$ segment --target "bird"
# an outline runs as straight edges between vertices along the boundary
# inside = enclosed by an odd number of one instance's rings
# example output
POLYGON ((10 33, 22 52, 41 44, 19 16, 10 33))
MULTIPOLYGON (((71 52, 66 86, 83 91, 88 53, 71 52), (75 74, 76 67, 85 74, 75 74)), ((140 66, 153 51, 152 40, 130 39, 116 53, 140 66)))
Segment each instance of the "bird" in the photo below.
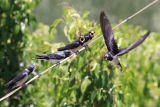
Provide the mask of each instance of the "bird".
POLYGON ((84 36, 80 36, 78 40, 76 40, 73 42, 63 47, 58 48, 57 50, 59 51, 70 50, 75 53, 77 53, 79 49, 81 49, 85 41, 85 40, 84 36))
POLYGON ((29 68, 24 69, 21 73, 14 78, 4 85, 4 86, 8 88, 7 92, 8 92, 12 89, 16 87, 21 86, 23 87, 24 86, 24 82, 28 79, 29 74, 35 69, 35 64, 31 64, 27 67, 29 68))
POLYGON ((94 33, 96 33, 92 30, 90 31, 86 34, 84 36, 85 40, 83 45, 84 47, 88 47, 88 44, 93 37, 94 37, 94 33))
POLYGON ((36 57, 36 59, 43 60, 47 60, 51 62, 55 62, 55 63, 59 62, 64 59, 70 56, 73 52, 69 50, 65 50, 63 51, 58 52, 47 54, 38 54, 37 52, 36 57))
POLYGON ((122 71, 122 67, 118 59, 118 56, 121 56, 127 53, 138 46, 143 42, 145 41, 145 39, 149 36, 150 32, 151 31, 149 31, 138 39, 138 40, 133 43, 129 46, 128 47, 119 49, 117 45, 115 38, 114 40, 114 35, 109 21, 107 17, 104 12, 103 10, 100 15, 100 23, 101 29, 105 42, 106 45, 108 50, 108 54, 107 52, 104 56, 104 59, 111 61, 112 64, 114 64, 118 65, 121 71, 122 71))

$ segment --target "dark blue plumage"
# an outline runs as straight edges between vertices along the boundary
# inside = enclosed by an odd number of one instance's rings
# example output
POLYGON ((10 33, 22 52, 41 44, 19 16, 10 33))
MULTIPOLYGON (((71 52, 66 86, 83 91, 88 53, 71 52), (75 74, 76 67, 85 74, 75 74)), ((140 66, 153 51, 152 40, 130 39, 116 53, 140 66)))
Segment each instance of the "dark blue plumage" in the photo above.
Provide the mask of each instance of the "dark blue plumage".
POLYGON ((113 32, 109 21, 107 17, 104 12, 101 12, 100 17, 100 21, 101 29, 105 42, 106 45, 108 50, 108 53, 104 55, 104 57, 105 59, 110 61, 114 64, 118 65, 122 71, 122 67, 119 61, 118 60, 118 56, 120 56, 127 53, 138 46, 149 36, 150 32, 149 30, 144 36, 142 36, 136 41, 128 47, 126 48, 118 49, 118 47, 116 41, 115 41, 113 32))
POLYGON ((30 64, 28 68, 25 69, 18 75, 6 84, 5 85, 8 89, 9 92, 12 88, 23 85, 26 80, 27 80, 29 75, 35 68, 35 64, 30 64))
POLYGON ((36 58, 42 60, 47 60, 51 62, 58 62, 68 57, 72 54, 72 51, 68 50, 64 50, 64 51, 54 53, 48 54, 38 54, 37 52, 36 57, 36 58))

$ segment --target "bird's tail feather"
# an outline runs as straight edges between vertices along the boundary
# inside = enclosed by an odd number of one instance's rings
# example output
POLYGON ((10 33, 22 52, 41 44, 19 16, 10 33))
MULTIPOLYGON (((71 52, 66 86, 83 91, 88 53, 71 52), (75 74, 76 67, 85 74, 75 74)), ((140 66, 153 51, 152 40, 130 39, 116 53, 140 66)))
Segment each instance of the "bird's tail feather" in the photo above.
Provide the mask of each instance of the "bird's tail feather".
POLYGON ((5 93, 7 93, 11 91, 11 89, 15 87, 13 83, 11 82, 9 82, 3 86, 7 87, 7 89, 5 93))
POLYGON ((8 88, 5 92, 5 93, 9 93, 11 91, 12 87, 8 87, 8 88))
POLYGON ((12 86, 13 88, 14 85, 12 80, 10 81, 3 86, 7 87, 12 86))
POLYGON ((118 66, 122 72, 122 70, 123 69, 120 63, 118 63, 118 66))
POLYGON ((50 58, 46 55, 48 54, 36 54, 36 59, 41 59, 41 60, 45 59, 49 59, 50 58))

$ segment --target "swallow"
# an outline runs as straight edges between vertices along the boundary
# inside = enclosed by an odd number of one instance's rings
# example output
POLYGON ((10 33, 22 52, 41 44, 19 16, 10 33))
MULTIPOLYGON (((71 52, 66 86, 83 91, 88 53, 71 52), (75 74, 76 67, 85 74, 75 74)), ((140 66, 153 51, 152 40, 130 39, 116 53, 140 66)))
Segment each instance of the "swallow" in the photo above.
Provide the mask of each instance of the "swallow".
POLYGON ((8 92, 12 89, 19 86, 23 86, 25 81, 27 80, 29 75, 35 68, 35 64, 31 64, 28 66, 29 67, 25 69, 18 75, 6 84, 3 86, 6 86, 8 88, 7 92, 8 92))
POLYGON ((101 12, 100 17, 100 23, 101 29, 105 42, 106 45, 108 50, 108 54, 107 52, 104 56, 105 59, 110 61, 114 64, 118 65, 122 71, 122 67, 118 59, 118 56, 121 56, 127 53, 138 46, 149 36, 150 32, 149 30, 146 34, 145 34, 139 38, 139 39, 129 46, 125 48, 119 49, 116 42, 114 38, 114 35, 109 21, 107 17, 104 12, 101 12))
POLYGON ((57 53, 45 54, 36 54, 36 58, 40 60, 47 60, 51 62, 55 62, 55 63, 60 61, 70 56, 73 52, 69 50, 63 50, 65 51, 55 52, 57 53))
POLYGON ((86 34, 84 36, 85 40, 83 46, 87 47, 89 42, 90 42, 90 40, 94 37, 94 33, 96 33, 92 30, 90 31, 86 34))
POLYGON ((77 53, 79 49, 82 48, 83 44, 84 44, 85 40, 84 36, 80 36, 78 40, 76 40, 70 44, 67 45, 63 47, 57 49, 58 51, 71 50, 71 51, 76 53, 76 51, 77 53))

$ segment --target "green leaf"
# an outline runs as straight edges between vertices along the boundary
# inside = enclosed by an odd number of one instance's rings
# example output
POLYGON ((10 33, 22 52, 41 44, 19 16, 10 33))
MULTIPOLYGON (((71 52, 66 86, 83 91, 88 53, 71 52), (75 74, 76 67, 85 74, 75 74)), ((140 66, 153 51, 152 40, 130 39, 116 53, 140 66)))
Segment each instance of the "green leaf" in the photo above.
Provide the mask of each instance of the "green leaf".
POLYGON ((63 19, 56 19, 52 25, 50 27, 49 32, 50 34, 53 30, 54 29, 54 33, 57 33, 55 31, 57 31, 57 29, 55 27, 62 22, 64 22, 63 19))
POLYGON ((54 26, 52 24, 49 29, 49 33, 51 33, 54 26))
POLYGON ((69 7, 65 7, 63 10, 63 14, 66 18, 68 11, 69 7))
POLYGON ((60 93, 61 92, 62 93, 67 92, 69 86, 67 81, 64 81, 63 85, 62 85, 60 93))
POLYGON ((69 81, 72 81, 75 77, 76 71, 72 71, 71 74, 71 75, 69 79, 69 81))
POLYGON ((65 22, 61 19, 56 19, 53 24, 54 28, 55 27, 62 22, 65 22))
POLYGON ((84 93, 89 85, 90 85, 91 81, 87 78, 86 79, 85 78, 81 84, 81 91, 83 95, 84 93))
POLYGON ((97 92, 97 97, 98 101, 101 100, 102 96, 101 93, 101 89, 98 89, 97 92))
POLYGON ((90 13, 90 11, 85 11, 82 16, 83 19, 87 18, 90 13))
POLYGON ((97 93, 95 89, 91 94, 91 102, 92 104, 95 98, 97 93))
POLYGON ((20 30, 20 26, 18 25, 16 25, 14 29, 15 34, 19 34, 18 33, 20 30))
POLYGON ((81 57, 77 58, 79 59, 78 62, 78 67, 76 68, 81 69, 84 65, 84 59, 81 57))
POLYGON ((122 101, 119 100, 115 103, 117 103, 117 107, 125 107, 122 102, 122 101))
POLYGON ((98 80, 99 78, 100 65, 98 63, 94 72, 95 75, 98 80))

